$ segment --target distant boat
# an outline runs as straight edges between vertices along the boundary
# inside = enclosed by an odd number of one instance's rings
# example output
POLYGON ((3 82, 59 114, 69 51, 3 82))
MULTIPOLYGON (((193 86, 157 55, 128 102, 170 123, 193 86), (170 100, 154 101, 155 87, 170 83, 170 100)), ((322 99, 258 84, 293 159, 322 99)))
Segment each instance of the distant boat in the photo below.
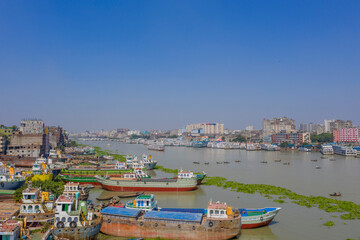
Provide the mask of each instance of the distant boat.
POLYGON ((266 161, 262 161, 259 163, 269 163, 266 161))
POLYGON ((99 201, 107 201, 112 199, 114 197, 112 196, 110 197, 105 197, 99 198, 101 197, 95 198, 99 201))
POLYGON ((120 195, 116 195, 120 198, 125 198, 136 197, 140 195, 144 194, 144 190, 143 192, 139 192, 133 193, 134 192, 125 193, 127 192, 121 193, 120 195))
POLYGON ((239 163, 241 161, 239 160, 235 160, 236 163, 239 163))
POLYGON ((314 159, 310 161, 316 162, 319 160, 316 159, 314 159))
POLYGON ((290 162, 285 162, 287 163, 283 163, 283 165, 290 165, 290 162))
POLYGON ((280 161, 282 160, 279 159, 275 160, 275 162, 282 162, 280 161))
POLYGON ((341 195, 340 191, 339 193, 334 192, 333 194, 328 194, 331 196, 341 196, 341 195))
POLYGON ((321 169, 321 167, 317 165, 315 168, 317 169, 321 169))
POLYGON ((209 165, 209 162, 205 162, 204 164, 209 165))
POLYGON ((200 162, 198 161, 194 161, 193 164, 200 164, 200 162))

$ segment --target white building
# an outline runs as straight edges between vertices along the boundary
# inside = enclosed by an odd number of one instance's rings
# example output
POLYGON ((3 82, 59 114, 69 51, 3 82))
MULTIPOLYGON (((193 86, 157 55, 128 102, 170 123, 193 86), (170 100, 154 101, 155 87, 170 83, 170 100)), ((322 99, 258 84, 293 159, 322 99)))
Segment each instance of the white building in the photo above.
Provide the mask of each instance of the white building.
POLYGON ((43 134, 44 132, 44 128, 45 126, 43 121, 42 120, 32 119, 30 120, 22 120, 20 124, 20 132, 23 134, 43 134))
POLYGON ((220 135, 224 134, 224 124, 218 123, 199 123, 195 124, 190 124, 186 126, 186 132, 190 133, 192 130, 201 129, 202 129, 201 133, 207 135, 207 134, 211 134, 215 135, 220 134, 220 135))
POLYGON ((330 124, 333 122, 335 122, 334 118, 333 120, 324 120, 325 132, 330 133, 330 124))

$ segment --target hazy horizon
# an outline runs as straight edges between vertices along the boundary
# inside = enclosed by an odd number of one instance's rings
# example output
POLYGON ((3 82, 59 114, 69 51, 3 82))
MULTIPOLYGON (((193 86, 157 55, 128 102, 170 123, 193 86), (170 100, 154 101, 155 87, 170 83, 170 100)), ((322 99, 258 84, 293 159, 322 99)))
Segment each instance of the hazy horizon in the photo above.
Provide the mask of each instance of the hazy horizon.
POLYGON ((146 130, 157 129, 161 130, 181 128, 187 124, 201 122, 220 122, 230 129, 243 129, 250 124, 260 130, 262 118, 285 117, 295 119, 297 128, 300 123, 323 123, 323 119, 337 119, 352 120, 355 125, 360 125, 360 112, 357 108, 360 98, 360 28, 360 1, 290 1, 116 1, 96 2, 30 1, 0 1, 0 8, 0 87, 0 124, 19 125, 21 119, 31 117, 40 118, 48 125, 59 125, 70 131, 76 131, 124 128, 146 130))

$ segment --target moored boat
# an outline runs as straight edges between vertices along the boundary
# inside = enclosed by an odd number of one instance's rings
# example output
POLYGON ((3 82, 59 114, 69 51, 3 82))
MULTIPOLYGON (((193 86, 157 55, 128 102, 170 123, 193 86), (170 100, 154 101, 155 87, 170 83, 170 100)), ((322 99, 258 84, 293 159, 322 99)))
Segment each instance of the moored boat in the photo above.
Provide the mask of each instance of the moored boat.
POLYGON ((188 191, 196 189, 197 185, 197 178, 191 178, 167 179, 169 178, 155 179, 151 178, 145 179, 136 179, 116 178, 96 176, 97 181, 101 184, 104 189, 112 191, 188 191))
POLYGON ((269 225, 270 223, 275 217, 281 209, 282 208, 278 208, 274 207, 273 208, 269 208, 249 209, 239 209, 242 219, 242 223, 241 228, 244 229, 255 228, 269 225))
POLYGON ((174 212, 150 210, 146 211, 140 208, 125 208, 107 207, 101 211, 104 220, 101 228, 101 232, 113 236, 131 238, 129 237, 142 238, 158 238, 186 240, 199 240, 203 239, 210 240, 215 240, 230 239, 236 237, 241 232, 241 216, 238 210, 230 208, 226 203, 214 202, 209 202, 206 215, 194 212, 174 212))

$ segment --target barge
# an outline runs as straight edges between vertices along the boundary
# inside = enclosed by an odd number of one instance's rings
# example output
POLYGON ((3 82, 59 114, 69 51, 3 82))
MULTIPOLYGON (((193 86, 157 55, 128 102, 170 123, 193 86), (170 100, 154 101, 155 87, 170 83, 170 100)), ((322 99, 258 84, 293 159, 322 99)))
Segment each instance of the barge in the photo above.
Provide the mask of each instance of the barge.
POLYGON ((160 238, 186 240, 220 240, 233 238, 240 234, 241 228, 241 217, 239 210, 230 208, 226 203, 214 202, 209 202, 206 215, 199 213, 191 213, 158 211, 154 210, 146 211, 142 209, 130 208, 106 207, 102 211, 103 222, 100 231, 105 234, 118 237, 134 238, 160 238))

